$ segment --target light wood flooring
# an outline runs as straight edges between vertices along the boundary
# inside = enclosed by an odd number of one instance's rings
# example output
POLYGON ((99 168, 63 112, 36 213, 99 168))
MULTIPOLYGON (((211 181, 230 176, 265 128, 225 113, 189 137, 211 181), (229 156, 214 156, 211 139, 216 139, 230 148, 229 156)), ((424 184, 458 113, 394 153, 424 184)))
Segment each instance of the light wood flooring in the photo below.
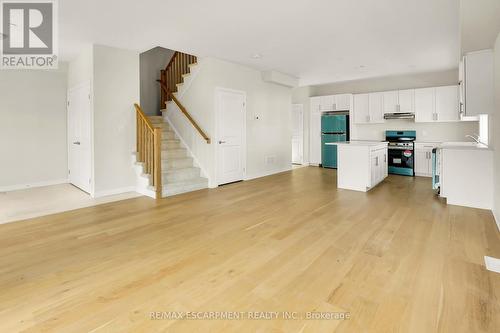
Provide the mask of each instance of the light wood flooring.
POLYGON ((432 193, 430 179, 391 176, 371 192, 363 193, 336 189, 335 171, 309 167, 254 180, 177 196, 157 201, 141 197, 0 226, 0 332, 338 332, 500 332, 500 275, 484 269, 483 255, 500 257, 500 236, 490 211, 446 205, 432 193), (251 320, 151 320, 151 312, 185 312, 213 311, 257 312, 262 311, 297 312, 299 320, 251 320), (308 320, 302 317, 311 311, 330 313, 349 312, 349 320, 308 320))

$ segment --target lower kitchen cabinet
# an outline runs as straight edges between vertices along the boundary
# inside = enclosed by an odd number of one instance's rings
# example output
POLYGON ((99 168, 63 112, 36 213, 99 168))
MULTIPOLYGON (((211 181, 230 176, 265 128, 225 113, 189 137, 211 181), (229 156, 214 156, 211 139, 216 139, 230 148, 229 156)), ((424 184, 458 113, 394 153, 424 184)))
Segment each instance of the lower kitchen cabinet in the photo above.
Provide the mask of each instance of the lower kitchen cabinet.
POLYGON ((415 159, 414 163, 415 173, 416 176, 428 177, 432 177, 432 151, 439 143, 415 143, 415 159))

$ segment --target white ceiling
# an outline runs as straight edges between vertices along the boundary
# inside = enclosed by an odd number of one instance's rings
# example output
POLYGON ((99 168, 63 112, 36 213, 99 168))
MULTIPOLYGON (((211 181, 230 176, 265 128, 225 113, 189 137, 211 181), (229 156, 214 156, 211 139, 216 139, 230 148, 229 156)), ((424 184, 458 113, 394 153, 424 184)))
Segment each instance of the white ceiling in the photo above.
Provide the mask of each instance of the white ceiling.
POLYGON ((500 32, 500 0, 461 0, 460 16, 461 20, 461 47, 463 52, 468 52, 491 48, 493 47, 497 36, 500 32))
POLYGON ((135 1, 125 0, 59 0, 60 22, 60 50, 62 59, 68 60, 75 56, 86 42, 144 51, 157 45, 202 56, 213 56, 264 70, 272 69, 300 78, 300 85, 306 85, 415 72, 424 72, 448 69, 457 67, 459 58, 459 0, 252 0, 244 1, 230 0, 192 1, 150 0, 135 1), (251 57, 256 53, 263 55, 259 60, 251 57))

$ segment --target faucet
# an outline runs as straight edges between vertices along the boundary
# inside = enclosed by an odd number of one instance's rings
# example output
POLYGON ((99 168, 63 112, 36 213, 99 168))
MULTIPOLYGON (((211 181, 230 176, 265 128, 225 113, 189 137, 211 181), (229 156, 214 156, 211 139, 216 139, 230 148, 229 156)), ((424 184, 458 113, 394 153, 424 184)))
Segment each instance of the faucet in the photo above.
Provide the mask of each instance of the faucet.
POLYGON ((477 144, 481 143, 479 137, 479 135, 475 134, 473 135, 466 135, 465 137, 471 138, 473 140, 477 143, 479 143, 477 144))

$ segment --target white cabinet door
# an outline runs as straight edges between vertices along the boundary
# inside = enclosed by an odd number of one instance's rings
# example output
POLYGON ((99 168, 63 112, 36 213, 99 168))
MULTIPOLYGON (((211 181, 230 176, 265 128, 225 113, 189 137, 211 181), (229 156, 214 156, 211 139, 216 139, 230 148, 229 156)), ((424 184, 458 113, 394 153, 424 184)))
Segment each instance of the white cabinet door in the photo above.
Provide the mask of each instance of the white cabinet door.
POLYGON ((369 96, 369 118, 371 123, 382 123, 384 122, 383 101, 383 94, 381 93, 370 93, 369 96))
POLYGON ((459 120, 459 93, 458 86, 452 86, 436 87, 436 116, 435 120, 440 121, 455 121, 459 120))
POLYGON ((415 89, 415 122, 433 122, 435 118, 435 88, 425 88, 421 89, 415 89))
POLYGON ((414 166, 415 170, 415 174, 418 176, 426 176, 428 172, 428 170, 427 151, 425 149, 421 149, 417 148, 415 151, 415 164, 414 166))
POLYGON ((310 125, 310 164, 318 165, 321 164, 321 112, 311 112, 310 125))
POLYGON ((320 112, 320 97, 318 96, 314 97, 311 97, 310 100, 310 111, 311 113, 316 112, 320 112))
POLYGON ((351 94, 341 94, 339 95, 335 95, 335 104, 336 110, 342 110, 342 111, 346 110, 350 110, 351 94))
POLYGON ((410 89, 406 90, 399 90, 398 95, 398 112, 414 112, 414 96, 415 92, 414 89, 410 89))
POLYGON ((365 124, 370 122, 369 107, 369 95, 367 94, 358 94, 354 95, 354 107, 353 111, 354 115, 354 123, 359 124, 365 124))
POLYGON ((467 116, 475 116, 481 114, 491 114, 495 112, 494 97, 494 57, 492 49, 468 53, 465 57, 465 112, 467 116))
POLYGON ((334 95, 331 95, 327 96, 321 96, 320 99, 320 110, 323 111, 335 111, 336 109, 336 104, 335 97, 334 95))
POLYGON ((383 95, 383 112, 386 113, 393 113, 398 112, 398 107, 397 109, 398 101, 398 91, 387 91, 382 93, 383 95))

